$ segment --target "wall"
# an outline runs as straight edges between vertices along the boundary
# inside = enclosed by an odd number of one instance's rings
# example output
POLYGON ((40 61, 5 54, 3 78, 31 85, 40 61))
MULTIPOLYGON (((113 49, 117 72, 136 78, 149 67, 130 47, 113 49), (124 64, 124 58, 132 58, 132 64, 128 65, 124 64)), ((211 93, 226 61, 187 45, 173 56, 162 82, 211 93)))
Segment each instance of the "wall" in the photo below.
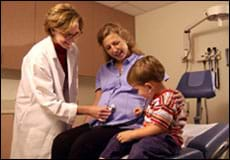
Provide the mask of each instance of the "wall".
MULTIPOLYGON (((170 75, 170 80, 165 84, 171 88, 176 88, 178 81, 185 69, 185 64, 180 61, 183 54, 183 32, 186 27, 204 18, 204 11, 209 7, 220 4, 225 4, 229 5, 229 2, 217 1, 180 1, 154 11, 135 17, 136 38, 138 46, 147 54, 156 56, 164 65, 168 74, 170 75)), ((195 61, 199 59, 200 55, 204 53, 208 47, 216 47, 221 51, 222 57, 220 61, 220 90, 216 90, 216 97, 207 100, 208 105, 209 121, 210 123, 215 122, 229 122, 229 67, 226 67, 225 48, 229 48, 229 21, 223 21, 223 27, 218 27, 216 22, 206 21, 193 29, 192 28, 193 46, 195 57, 195 61)), ((193 122, 193 118, 195 114, 195 108, 196 104, 194 99, 190 99, 190 111, 189 122, 193 122)), ((188 69, 191 71, 202 70, 203 66, 201 63, 193 62, 192 67, 188 69)), ((203 110, 203 115, 201 123, 205 123, 205 110, 203 110)))
POLYGON ((129 15, 102 5, 92 1, 84 1, 79 2, 71 1, 58 1, 60 2, 52 1, 5 1, 1 3, 1 41, 2 39, 1 48, 1 53, 2 63, 0 67, 10 69, 20 69, 21 64, 23 56, 27 53, 34 43, 35 43, 47 36, 44 30, 44 22, 45 16, 49 8, 50 8, 56 4, 63 2, 72 4, 72 5, 83 18, 84 24, 83 33, 80 38, 76 42, 80 50, 79 59, 79 74, 89 76, 95 76, 97 71, 101 64, 105 63, 103 53, 101 49, 97 43, 96 39, 99 28, 106 23, 111 22, 117 22, 121 24, 130 30, 133 35, 134 33, 134 17, 129 15))

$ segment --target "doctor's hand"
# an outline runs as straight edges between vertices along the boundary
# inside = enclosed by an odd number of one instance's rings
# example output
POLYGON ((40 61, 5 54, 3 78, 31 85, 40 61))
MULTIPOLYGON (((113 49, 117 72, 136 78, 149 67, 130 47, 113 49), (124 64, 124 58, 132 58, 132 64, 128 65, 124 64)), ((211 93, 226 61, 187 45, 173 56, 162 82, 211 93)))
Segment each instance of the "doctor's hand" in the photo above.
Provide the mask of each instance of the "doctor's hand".
POLYGON ((105 106, 101 107, 103 106, 96 106, 92 105, 94 106, 78 106, 77 110, 77 114, 82 114, 91 116, 96 119, 97 119, 102 122, 105 122, 110 115, 111 114, 111 110, 109 110, 109 108, 105 106))
POLYGON ((102 122, 105 122, 111 114, 111 111, 108 107, 104 106, 106 107, 92 106, 91 105, 89 114, 93 117, 97 119, 102 122))

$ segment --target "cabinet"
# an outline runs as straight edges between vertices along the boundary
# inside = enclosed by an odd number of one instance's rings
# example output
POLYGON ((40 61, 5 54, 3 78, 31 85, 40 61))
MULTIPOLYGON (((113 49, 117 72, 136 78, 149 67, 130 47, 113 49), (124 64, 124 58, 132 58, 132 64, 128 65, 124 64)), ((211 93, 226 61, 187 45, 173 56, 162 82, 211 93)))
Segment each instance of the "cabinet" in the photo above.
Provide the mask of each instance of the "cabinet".
POLYGON ((12 139, 13 123, 13 119, 14 115, 12 114, 1 114, 1 159, 8 159, 10 158, 11 144, 12 139))
POLYGON ((94 51, 95 53, 94 46, 97 43, 96 38, 94 35, 94 29, 93 31, 94 26, 93 21, 93 17, 94 13, 92 9, 93 7, 93 3, 96 3, 94 2, 77 2, 79 3, 74 3, 73 5, 76 9, 78 13, 82 16, 84 24, 83 31, 83 33, 76 43, 77 43, 80 50, 79 59, 78 64, 79 62, 79 74, 84 75, 89 75, 94 76, 96 75, 94 70, 95 68, 95 63, 96 63, 95 59, 101 59, 104 57, 98 56, 99 57, 94 57, 94 51))
POLYGON ((93 35, 91 36, 95 37, 95 39, 96 43, 93 43, 93 55, 94 53, 93 57, 95 57, 94 62, 95 67, 94 68, 94 73, 97 73, 98 68, 99 70, 100 65, 105 63, 104 56, 104 52, 102 48, 100 47, 99 46, 97 42, 97 34, 100 28, 106 23, 110 22, 117 23, 121 25, 131 32, 131 34, 135 37, 134 31, 135 33, 134 22, 134 17, 127 14, 121 12, 117 10, 112 9, 103 5, 98 5, 96 2, 93 6, 93 30, 93 35))
MULTIPOLYGON (((2 31, 1 29, 2 37, 1 52, 2 60, 1 67, 7 69, 20 69, 21 65, 22 59, 26 53, 27 53, 34 43, 38 42, 46 36, 44 29, 44 23, 45 15, 50 7, 54 6, 58 2, 52 1, 27 1, 22 2, 18 1, 12 1, 6 2, 6 1, 1 4, 2 31)), ((79 2, 69 1, 77 11, 83 18, 84 24, 83 33, 80 38, 76 42, 80 50, 79 59, 79 74, 87 76, 95 76, 100 66, 105 63, 103 50, 99 46, 97 42, 97 33, 99 29, 103 25, 108 22, 117 22, 128 29, 134 35, 134 17, 121 12, 102 5, 92 1, 79 2)))
POLYGON ((5 1, 1 3, 1 60, 1 67, 3 68, 14 69, 20 69, 22 60, 22 57, 26 54, 33 44, 34 42, 34 31, 35 27, 34 18, 35 14, 34 13, 34 2, 30 2, 8 1, 10 2, 5 1))

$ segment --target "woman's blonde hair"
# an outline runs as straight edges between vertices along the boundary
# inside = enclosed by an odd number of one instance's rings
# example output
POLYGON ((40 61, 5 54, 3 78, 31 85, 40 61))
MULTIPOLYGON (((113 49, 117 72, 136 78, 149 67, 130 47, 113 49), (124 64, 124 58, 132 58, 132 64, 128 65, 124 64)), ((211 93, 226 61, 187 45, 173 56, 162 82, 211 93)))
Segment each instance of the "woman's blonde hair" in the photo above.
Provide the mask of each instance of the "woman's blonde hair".
POLYGON ((137 48, 134 40, 130 33, 126 29, 122 27, 118 24, 114 23, 107 23, 103 25, 103 26, 99 31, 97 35, 97 40, 99 44, 99 45, 103 47, 105 53, 105 57, 106 61, 108 61, 112 59, 106 52, 103 45, 103 41, 106 37, 112 33, 114 33, 121 37, 121 38, 127 42, 127 45, 131 55, 133 53, 139 54, 143 54, 143 52, 137 48))
POLYGON ((56 28, 57 28, 63 31, 63 33, 64 33, 68 32, 70 28, 74 25, 75 25, 76 21, 79 23, 79 28, 82 33, 83 27, 83 20, 82 18, 70 4, 66 3, 61 3, 63 4, 58 4, 48 10, 47 14, 46 14, 44 26, 45 26, 45 32, 49 35, 53 36, 52 34, 52 30, 56 28))
POLYGON ((127 76, 127 80, 129 84, 137 84, 142 85, 146 83, 151 81, 160 82, 164 79, 165 71, 165 70, 163 66, 158 59, 157 59, 153 56, 148 55, 148 56, 143 57, 136 61, 130 69, 127 76))

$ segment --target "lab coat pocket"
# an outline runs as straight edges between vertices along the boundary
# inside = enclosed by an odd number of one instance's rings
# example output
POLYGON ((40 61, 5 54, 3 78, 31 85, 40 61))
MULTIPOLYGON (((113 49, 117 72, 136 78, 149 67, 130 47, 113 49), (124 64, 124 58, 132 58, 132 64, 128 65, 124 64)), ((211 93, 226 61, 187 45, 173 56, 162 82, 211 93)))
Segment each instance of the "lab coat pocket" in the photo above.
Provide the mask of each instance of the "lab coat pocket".
POLYGON ((54 135, 48 133, 44 131, 34 128, 33 128, 29 130, 28 136, 26 142, 27 145, 25 146, 28 153, 29 154, 28 157, 48 158, 50 158, 50 155, 52 142, 54 135))

